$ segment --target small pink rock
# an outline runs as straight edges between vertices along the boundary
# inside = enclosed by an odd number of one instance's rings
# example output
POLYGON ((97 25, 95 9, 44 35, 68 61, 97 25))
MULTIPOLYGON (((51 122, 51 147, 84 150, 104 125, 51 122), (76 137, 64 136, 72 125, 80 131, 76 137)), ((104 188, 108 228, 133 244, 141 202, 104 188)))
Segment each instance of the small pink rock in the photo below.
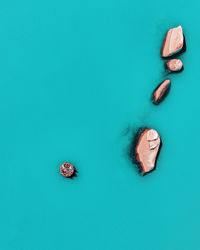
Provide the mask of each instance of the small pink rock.
POLYGON ((60 167, 60 171, 61 175, 67 178, 73 178, 71 177, 76 176, 76 173, 77 171, 73 165, 67 162, 63 163, 60 167))
POLYGON ((173 59, 169 60, 166 64, 167 68, 171 71, 176 72, 181 71, 183 68, 183 64, 181 60, 179 59, 173 59))
POLYGON ((165 38, 162 48, 162 57, 167 58, 165 57, 169 57, 178 52, 182 50, 184 45, 184 40, 182 27, 180 26, 173 28, 168 31, 165 38))

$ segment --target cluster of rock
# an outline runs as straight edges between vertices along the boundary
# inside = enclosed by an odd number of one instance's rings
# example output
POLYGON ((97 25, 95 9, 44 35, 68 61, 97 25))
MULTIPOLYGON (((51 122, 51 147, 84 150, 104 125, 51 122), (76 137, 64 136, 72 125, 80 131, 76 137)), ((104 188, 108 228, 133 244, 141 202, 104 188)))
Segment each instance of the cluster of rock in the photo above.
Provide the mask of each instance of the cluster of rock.
MULTIPOLYGON (((154 170, 156 166, 156 162, 161 148, 162 142, 159 134, 156 130, 144 127, 146 128, 139 128, 136 134, 132 143, 131 150, 131 156, 134 161, 139 167, 143 174, 144 175, 154 170)), ((179 72, 183 70, 183 64, 181 60, 174 57, 185 51, 186 47, 182 27, 178 26, 169 30, 166 35, 161 51, 161 58, 169 60, 164 64, 170 73, 175 73, 179 72)), ((157 86, 152 95, 152 100, 153 104, 157 105, 161 103, 165 98, 168 94, 171 86, 171 82, 170 79, 167 79, 157 86)))
MULTIPOLYGON (((169 59, 165 64, 165 67, 170 71, 168 72, 174 73, 181 72, 183 69, 183 64, 181 60, 176 58, 171 59, 171 58, 176 56, 182 53, 186 50, 185 39, 183 33, 182 27, 178 25, 178 27, 173 28, 168 31, 164 40, 163 45, 161 51, 161 57, 164 59, 169 59)), ((170 86, 171 86, 170 81, 170 79, 167 79, 162 82, 154 91, 152 97, 152 102, 156 105, 157 105, 162 102, 169 92, 170 86), (166 83, 167 80, 168 84, 167 86, 166 83)))

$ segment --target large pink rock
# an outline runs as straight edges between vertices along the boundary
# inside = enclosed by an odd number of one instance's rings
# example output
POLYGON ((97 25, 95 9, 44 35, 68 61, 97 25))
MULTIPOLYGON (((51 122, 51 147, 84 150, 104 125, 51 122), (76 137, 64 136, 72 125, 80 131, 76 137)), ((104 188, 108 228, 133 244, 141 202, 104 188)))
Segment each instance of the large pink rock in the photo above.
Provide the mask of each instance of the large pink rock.
POLYGON ((183 31, 181 26, 178 26, 178 27, 170 29, 167 33, 162 47, 162 57, 164 58, 169 57, 176 53, 177 53, 183 49, 184 43, 183 31))
POLYGON ((156 161, 161 147, 161 140, 160 136, 157 131, 153 129, 145 128, 139 135, 138 140, 136 144, 135 151, 135 155, 137 163, 141 168, 142 170, 143 175, 147 174, 148 173, 155 169, 156 165, 156 161))

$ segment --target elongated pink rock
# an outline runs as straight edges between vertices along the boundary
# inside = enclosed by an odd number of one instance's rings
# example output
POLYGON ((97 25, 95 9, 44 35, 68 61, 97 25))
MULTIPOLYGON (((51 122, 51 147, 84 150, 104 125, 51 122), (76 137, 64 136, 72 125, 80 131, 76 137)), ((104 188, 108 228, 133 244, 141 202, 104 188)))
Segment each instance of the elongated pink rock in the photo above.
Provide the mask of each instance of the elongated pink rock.
POLYGON ((171 86, 171 81, 168 79, 164 81, 154 90, 152 97, 152 100, 153 104, 157 105, 163 101, 168 94, 171 86))
POLYGON ((174 28, 173 28, 168 31, 165 38, 162 48, 162 57, 167 58, 165 57, 169 57, 176 53, 177 53, 183 49, 184 43, 183 31, 181 26, 179 26, 174 28))
POLYGON ((181 71, 183 68, 183 64, 181 60, 179 59, 172 59, 170 60, 166 63, 167 68, 170 70, 170 71, 175 72, 181 71))
POLYGON ((141 168, 142 170, 143 175, 144 175, 150 172, 155 169, 156 165, 156 161, 161 147, 161 140, 160 136, 157 131, 153 129, 145 128, 139 132, 139 135, 138 140, 136 144, 135 151, 135 155, 137 163, 141 168))

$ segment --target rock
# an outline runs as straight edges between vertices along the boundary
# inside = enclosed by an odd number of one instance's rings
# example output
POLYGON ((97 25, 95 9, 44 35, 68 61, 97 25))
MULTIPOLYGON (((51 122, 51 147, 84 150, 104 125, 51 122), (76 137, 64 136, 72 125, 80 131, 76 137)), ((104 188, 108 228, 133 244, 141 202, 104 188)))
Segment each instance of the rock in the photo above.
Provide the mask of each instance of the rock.
POLYGON ((67 162, 65 163, 63 163, 60 167, 60 171, 61 175, 67 178, 73 178, 71 177, 76 176, 77 171, 73 165, 67 162))
POLYGON ((184 42, 183 31, 181 26, 178 26, 178 27, 170 29, 167 33, 165 39, 163 43, 162 50, 162 57, 164 58, 169 57, 177 53, 182 51, 183 48, 184 50, 184 42))
POLYGON ((168 78, 167 80, 163 81, 154 91, 152 95, 152 100, 153 104, 157 105, 161 103, 165 98, 168 94, 171 86, 171 82, 168 78))
POLYGON ((140 128, 137 133, 134 139, 133 143, 134 149, 132 157, 135 159, 135 162, 139 167, 143 174, 144 175, 154 170, 156 166, 156 163, 161 146, 162 142, 160 136, 156 130, 147 128, 140 128))
POLYGON ((173 59, 169 60, 166 64, 166 66, 170 71, 175 72, 179 72, 183 70, 183 64, 181 60, 179 59, 173 59))

